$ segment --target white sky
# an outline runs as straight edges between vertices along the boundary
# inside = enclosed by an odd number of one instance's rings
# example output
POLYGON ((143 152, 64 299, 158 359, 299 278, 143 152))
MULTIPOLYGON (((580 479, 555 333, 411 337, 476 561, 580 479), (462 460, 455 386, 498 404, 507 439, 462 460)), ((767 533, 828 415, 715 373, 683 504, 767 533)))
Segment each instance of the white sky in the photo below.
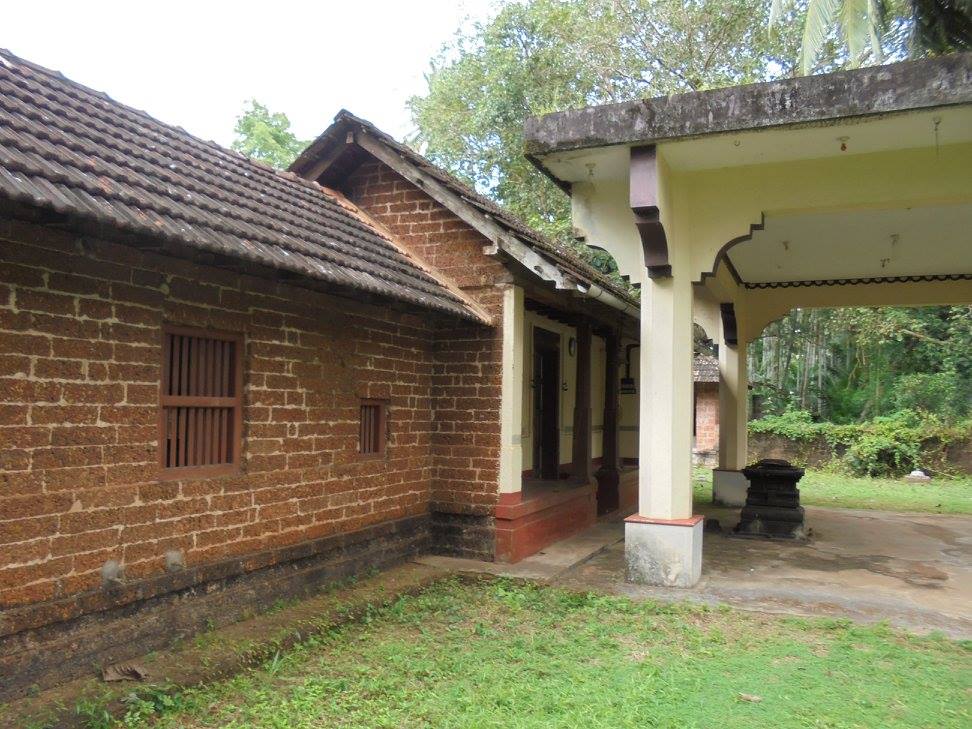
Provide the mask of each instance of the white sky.
POLYGON ((310 140, 324 130, 342 106, 399 138, 413 129, 405 103, 409 96, 423 92, 430 60, 466 19, 486 19, 492 12, 492 0, 319 0, 304 3, 291 0, 238 1, 130 0, 126 2, 91 0, 35 0, 31 2, 4 2, 0 17, 0 48, 51 69, 200 137, 229 146, 236 118, 250 97, 288 115, 297 137, 310 140))

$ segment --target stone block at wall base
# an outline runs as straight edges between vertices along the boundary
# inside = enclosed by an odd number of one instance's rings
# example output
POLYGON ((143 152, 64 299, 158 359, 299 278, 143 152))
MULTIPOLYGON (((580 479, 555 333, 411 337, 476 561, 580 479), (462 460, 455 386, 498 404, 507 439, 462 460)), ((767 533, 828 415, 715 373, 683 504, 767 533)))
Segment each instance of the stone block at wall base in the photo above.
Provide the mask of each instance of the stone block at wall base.
POLYGON ((431 515, 431 550, 434 554, 493 562, 495 554, 495 526, 493 517, 480 515, 434 511, 431 515))
POLYGON ((372 525, 351 533, 340 534, 225 561, 201 565, 131 583, 112 590, 95 591, 73 598, 6 610, 0 617, 0 702, 100 671, 103 666, 147 654, 213 627, 220 627, 272 606, 276 601, 313 595, 332 582, 371 569, 388 567, 429 551, 429 518, 425 514, 372 525))
POLYGON ((713 469, 712 475, 713 491, 713 503, 730 507, 741 507, 745 505, 749 484, 748 480, 741 471, 726 469, 713 469))
POLYGON ((693 587, 701 577, 703 527, 703 517, 699 515, 688 519, 672 520, 662 520, 652 519, 636 514, 625 519, 625 555, 627 580, 634 583, 674 587, 693 587))

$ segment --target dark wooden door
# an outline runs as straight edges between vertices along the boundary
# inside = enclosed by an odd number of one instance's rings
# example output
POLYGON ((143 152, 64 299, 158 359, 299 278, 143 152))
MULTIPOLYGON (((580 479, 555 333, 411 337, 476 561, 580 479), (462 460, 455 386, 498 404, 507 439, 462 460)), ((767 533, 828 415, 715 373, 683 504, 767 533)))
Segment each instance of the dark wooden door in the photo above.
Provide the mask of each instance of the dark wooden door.
POLYGON ((533 421, 533 460, 535 476, 545 479, 555 479, 559 477, 559 408, 561 384, 560 361, 560 338, 558 334, 541 328, 534 328, 533 395, 534 416, 533 421))

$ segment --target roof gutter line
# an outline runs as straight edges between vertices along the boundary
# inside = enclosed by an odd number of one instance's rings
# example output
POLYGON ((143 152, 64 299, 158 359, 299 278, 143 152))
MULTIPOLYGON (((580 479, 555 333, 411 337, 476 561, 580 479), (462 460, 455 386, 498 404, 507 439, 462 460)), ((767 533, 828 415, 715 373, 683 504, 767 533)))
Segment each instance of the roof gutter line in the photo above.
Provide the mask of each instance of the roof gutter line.
POLYGON ((578 287, 578 291, 583 297, 598 301, 637 319, 640 319, 640 307, 636 306, 624 301, 610 292, 595 284, 591 284, 586 290, 578 287))

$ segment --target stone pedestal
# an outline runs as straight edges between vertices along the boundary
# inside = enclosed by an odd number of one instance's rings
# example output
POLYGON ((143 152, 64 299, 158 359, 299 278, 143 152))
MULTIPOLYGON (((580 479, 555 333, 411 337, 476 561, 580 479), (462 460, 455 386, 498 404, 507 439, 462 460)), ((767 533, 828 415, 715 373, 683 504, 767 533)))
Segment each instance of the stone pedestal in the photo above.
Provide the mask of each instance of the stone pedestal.
POLYGON ((671 520, 653 519, 638 515, 633 515, 625 519, 625 554, 628 581, 645 584, 680 587, 691 587, 697 583, 701 575, 703 528, 703 518, 700 514, 687 519, 671 520))
POLYGON ((750 483, 745 504, 742 510, 739 524, 735 527, 735 534, 739 536, 785 539, 799 539, 805 537, 804 522, 804 509, 800 505, 797 484, 804 474, 804 470, 793 466, 785 460, 765 459, 741 471, 750 483))

